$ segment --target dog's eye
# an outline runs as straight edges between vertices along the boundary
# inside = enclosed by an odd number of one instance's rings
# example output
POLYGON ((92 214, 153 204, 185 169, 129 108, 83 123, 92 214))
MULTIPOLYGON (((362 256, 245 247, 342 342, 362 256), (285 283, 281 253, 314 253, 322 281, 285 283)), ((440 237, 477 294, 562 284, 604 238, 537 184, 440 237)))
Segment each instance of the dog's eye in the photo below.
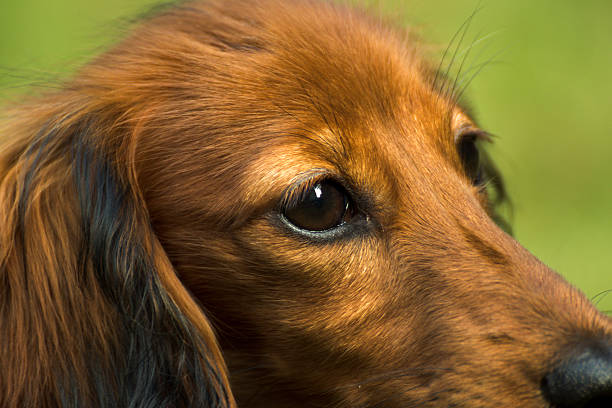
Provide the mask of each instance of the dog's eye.
POLYGON ((462 137, 458 145, 458 152, 467 176, 471 179, 473 184, 477 186, 482 184, 484 182, 483 171, 481 163, 479 150, 477 144, 477 135, 467 135, 462 137))
POLYGON ((331 181, 322 181, 313 185, 303 192, 295 202, 290 204, 284 209, 283 213, 286 219, 295 226, 301 229, 309 231, 323 231, 331 229, 347 221, 351 213, 351 202, 345 190, 337 184, 331 181))

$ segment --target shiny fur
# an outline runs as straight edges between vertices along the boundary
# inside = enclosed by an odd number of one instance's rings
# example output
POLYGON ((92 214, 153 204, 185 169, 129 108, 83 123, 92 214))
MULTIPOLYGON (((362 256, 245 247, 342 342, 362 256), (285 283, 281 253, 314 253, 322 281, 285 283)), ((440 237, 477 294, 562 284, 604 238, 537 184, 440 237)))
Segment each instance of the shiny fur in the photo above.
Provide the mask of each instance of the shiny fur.
MULTIPOLYGON (((491 219, 495 212, 485 189, 468 179, 455 140, 467 131, 484 135, 456 100, 457 94, 422 57, 413 35, 341 6, 305 0, 217 1, 176 4, 135 29, 124 41, 82 69, 63 89, 37 98, 11 110, 0 131, 0 406, 197 406, 250 407, 546 407, 540 382, 558 356, 582 337, 611 338, 612 324, 579 292, 527 252, 491 219), (286 225, 281 202, 307 179, 333 178, 349 192, 358 214, 341 233, 305 235, 286 225)), ((488 176, 500 184, 490 166, 488 176)))

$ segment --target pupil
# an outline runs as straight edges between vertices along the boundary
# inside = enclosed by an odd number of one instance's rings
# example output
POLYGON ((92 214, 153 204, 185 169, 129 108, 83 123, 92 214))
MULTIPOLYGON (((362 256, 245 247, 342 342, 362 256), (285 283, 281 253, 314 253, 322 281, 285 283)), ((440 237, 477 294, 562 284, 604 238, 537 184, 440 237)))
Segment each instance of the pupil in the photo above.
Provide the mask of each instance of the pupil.
POLYGON ((334 227, 340 224, 343 220, 347 205, 347 200, 345 195, 338 187, 331 183, 327 182, 321 182, 312 187, 305 197, 293 206, 285 210, 284 214, 289 221, 296 226, 302 229, 312 231, 323 231, 334 227))
POLYGON ((479 152, 474 140, 466 140, 460 144, 460 155, 466 172, 468 176, 474 184, 478 184, 482 181, 481 168, 480 163, 479 152))

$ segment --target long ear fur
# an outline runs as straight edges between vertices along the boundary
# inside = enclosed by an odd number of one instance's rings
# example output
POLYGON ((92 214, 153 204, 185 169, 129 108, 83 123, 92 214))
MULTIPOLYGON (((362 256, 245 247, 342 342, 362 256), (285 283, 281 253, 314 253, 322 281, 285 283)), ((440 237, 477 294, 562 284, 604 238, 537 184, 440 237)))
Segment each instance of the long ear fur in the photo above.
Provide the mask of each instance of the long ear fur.
POLYGON ((0 130, 0 135, 11 140, 0 145, 0 376, 0 406, 71 406, 139 407, 189 406, 226 407, 234 406, 223 361, 212 330, 206 318, 179 280, 150 224, 146 208, 136 181, 131 157, 136 139, 125 136, 127 131, 95 111, 49 107, 26 112, 24 120, 12 120, 0 130))

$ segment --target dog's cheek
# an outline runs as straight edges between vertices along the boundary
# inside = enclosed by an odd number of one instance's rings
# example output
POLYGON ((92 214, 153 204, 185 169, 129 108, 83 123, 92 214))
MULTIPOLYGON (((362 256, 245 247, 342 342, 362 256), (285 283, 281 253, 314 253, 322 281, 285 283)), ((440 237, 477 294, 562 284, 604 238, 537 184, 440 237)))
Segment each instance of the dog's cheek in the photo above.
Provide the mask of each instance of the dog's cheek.
MULTIPOLYGON (((278 375, 301 378, 320 372, 322 367, 336 371, 338 382, 356 382, 381 371, 390 370, 402 363, 397 351, 410 346, 411 327, 419 325, 420 314, 394 313, 402 296, 401 281, 381 240, 371 235, 325 243, 311 241, 289 234, 263 219, 243 229, 236 239, 245 257, 249 259, 249 270, 243 272, 252 285, 244 288, 250 306, 242 312, 253 319, 250 325, 266 351, 263 353, 278 375)), ((321 380, 318 374, 309 379, 314 382, 321 380)))

